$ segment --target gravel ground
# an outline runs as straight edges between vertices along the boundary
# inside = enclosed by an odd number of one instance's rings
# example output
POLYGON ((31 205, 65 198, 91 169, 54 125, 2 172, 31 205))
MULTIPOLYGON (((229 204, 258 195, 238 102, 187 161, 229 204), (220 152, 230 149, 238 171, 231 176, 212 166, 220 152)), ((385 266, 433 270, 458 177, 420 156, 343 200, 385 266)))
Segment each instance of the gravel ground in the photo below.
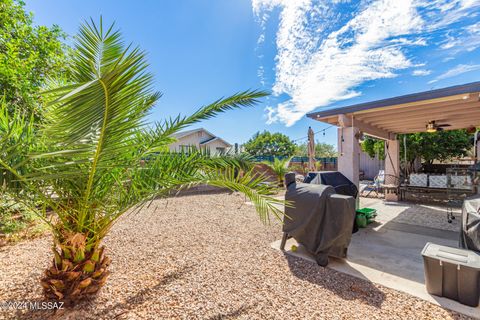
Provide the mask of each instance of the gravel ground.
MULTIPOLYGON (((270 247, 270 243, 280 237, 280 225, 263 226, 251 206, 244 204, 244 196, 237 194, 194 195, 153 201, 151 206, 134 215, 124 216, 115 226, 105 242, 113 262, 110 267, 112 274, 96 300, 82 303, 73 308, 52 313, 39 311, 8 313, 0 310, 0 319, 162 319, 166 318, 185 319, 431 319, 462 319, 462 316, 408 295, 339 273, 293 257, 283 255, 270 247)), ((42 296, 38 280, 51 258, 49 237, 43 237, 0 249, 0 301, 40 300, 42 296)))

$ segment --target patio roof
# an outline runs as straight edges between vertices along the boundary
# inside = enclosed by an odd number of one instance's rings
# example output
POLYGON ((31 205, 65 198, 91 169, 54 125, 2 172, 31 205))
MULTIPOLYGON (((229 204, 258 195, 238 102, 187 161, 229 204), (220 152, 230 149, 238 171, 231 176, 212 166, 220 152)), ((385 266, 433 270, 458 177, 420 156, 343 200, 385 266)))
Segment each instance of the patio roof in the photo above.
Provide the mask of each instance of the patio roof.
POLYGON ((407 133, 424 132, 428 122, 434 121, 438 124, 447 124, 451 126, 443 128, 447 130, 460 129, 475 126, 480 126, 480 81, 466 84, 428 91, 411 94, 380 100, 321 111, 307 114, 307 117, 334 125, 344 127, 355 126, 367 134, 381 138, 386 139, 397 133, 407 133))

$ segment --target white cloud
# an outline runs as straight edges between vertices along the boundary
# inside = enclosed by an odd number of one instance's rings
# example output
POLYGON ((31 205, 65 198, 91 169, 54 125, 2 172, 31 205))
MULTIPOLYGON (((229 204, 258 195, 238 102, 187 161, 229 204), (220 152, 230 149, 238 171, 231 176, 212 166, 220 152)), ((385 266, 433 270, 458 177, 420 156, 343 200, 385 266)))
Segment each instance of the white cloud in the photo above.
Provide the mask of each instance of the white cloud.
POLYGON ((427 45, 427 42, 425 38, 418 38, 411 40, 413 39, 401 38, 395 38, 397 39, 392 39, 390 42, 394 44, 405 45, 425 46, 427 45))
POLYGON ((471 33, 476 34, 480 34, 480 22, 476 23, 466 27, 467 30, 471 33))
POLYGON ((421 69, 417 69, 412 72, 413 77, 414 76, 425 76, 431 74, 431 70, 421 69))
MULTIPOLYGON (((252 0, 253 11, 258 16, 264 33, 268 15, 276 8, 279 12, 279 23, 276 36, 277 53, 273 93, 278 96, 286 93, 290 98, 274 107, 267 107, 268 122, 280 121, 290 126, 316 108, 329 105, 335 102, 352 98, 361 94, 357 87, 367 81, 395 77, 400 70, 423 66, 412 61, 405 48, 415 46, 425 46, 430 32, 456 22, 469 13, 468 9, 480 5, 480 1, 458 0, 449 1, 443 0, 432 1, 428 0, 366 0, 355 6, 356 11, 340 10, 335 2, 327 0, 252 0)), ((418 76, 428 75, 431 71, 424 69, 416 69, 411 74, 418 76)), ((480 26, 473 26, 465 31, 471 33, 477 32, 480 26)), ((266 34, 262 33, 260 43, 264 41, 266 34)), ((447 41, 443 44, 448 47, 447 41)))
POLYGON ((460 64, 438 76, 433 80, 427 83, 432 83, 445 79, 457 76, 461 74, 462 74, 480 69, 480 64, 460 64))
POLYGON ((292 125, 307 113, 319 106, 325 106, 335 101, 348 99, 362 94, 353 88, 364 82, 375 79, 395 77, 395 70, 411 67, 412 63, 396 45, 386 45, 391 38, 408 34, 421 28, 422 21, 412 6, 410 1, 378 1, 364 9, 336 31, 333 27, 328 2, 313 4, 311 0, 300 1, 254 1, 254 10, 277 5, 281 5, 280 22, 277 37, 276 80, 273 88, 274 94, 288 93, 291 99, 279 104, 274 111, 270 110, 270 122, 280 120, 288 126, 292 125), (332 30, 322 38, 318 37, 326 30, 332 30), (314 21, 315 28, 310 27, 314 21))
POLYGON ((472 9, 480 7, 480 1, 476 0, 438 0, 434 1, 428 0, 423 1, 418 1, 418 6, 429 10, 429 23, 426 29, 433 30, 445 27, 466 18, 476 14, 472 9))
POLYGON ((460 52, 465 51, 469 52, 474 50, 480 47, 480 22, 467 26, 456 33, 455 37, 451 32, 446 33, 446 38, 444 42, 441 46, 442 49, 449 50, 449 54, 454 55, 460 52))

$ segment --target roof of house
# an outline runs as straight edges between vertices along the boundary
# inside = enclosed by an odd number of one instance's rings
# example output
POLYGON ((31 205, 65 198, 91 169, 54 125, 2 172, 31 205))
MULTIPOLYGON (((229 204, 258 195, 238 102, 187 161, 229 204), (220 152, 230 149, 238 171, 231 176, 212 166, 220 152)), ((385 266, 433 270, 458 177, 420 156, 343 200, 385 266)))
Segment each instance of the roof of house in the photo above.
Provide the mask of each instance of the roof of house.
POLYGON ((200 145, 206 145, 211 143, 215 141, 220 141, 227 145, 229 147, 233 146, 232 145, 221 138, 217 137, 216 137, 209 139, 200 143, 200 145))
MULTIPOLYGON (((196 132, 201 131, 206 131, 208 134, 209 132, 203 128, 196 128, 198 129, 193 129, 180 132, 178 132, 171 135, 176 138, 181 138, 189 135, 196 132)), ((210 135, 214 136, 213 134, 210 135)))
POLYGON ((342 127, 355 126, 365 133, 382 138, 389 138, 392 134, 422 132, 426 131, 426 125, 434 121, 437 125, 448 125, 447 127, 443 126, 445 130, 459 129, 480 126, 480 81, 461 85, 416 93, 380 100, 337 108, 327 109, 308 114, 307 117, 323 122, 342 127))
POLYGON ((228 147, 232 146, 231 144, 219 137, 218 137, 204 128, 196 128, 198 129, 193 129, 180 132, 176 133, 172 135, 174 138, 180 139, 181 138, 200 131, 203 131, 211 136, 213 137, 200 143, 200 145, 205 145, 214 141, 219 140, 226 144, 228 147))
POLYGON ((410 103, 426 100, 436 99, 455 95, 480 92, 480 81, 476 82, 459 85, 421 92, 410 94, 384 99, 363 103, 324 110, 307 114, 307 117, 314 118, 323 117, 332 115, 349 113, 377 108, 410 103))

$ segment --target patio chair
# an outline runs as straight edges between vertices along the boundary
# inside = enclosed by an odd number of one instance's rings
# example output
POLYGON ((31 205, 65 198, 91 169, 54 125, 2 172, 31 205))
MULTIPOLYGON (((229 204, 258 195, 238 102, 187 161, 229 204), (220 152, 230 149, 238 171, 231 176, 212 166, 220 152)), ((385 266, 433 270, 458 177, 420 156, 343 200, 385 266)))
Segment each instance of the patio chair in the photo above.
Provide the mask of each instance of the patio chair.
POLYGON ((364 196, 367 197, 373 192, 375 192, 377 198, 378 197, 380 190, 381 186, 384 182, 385 178, 385 174, 384 170, 379 170, 379 172, 374 178, 373 182, 369 183, 366 187, 362 189, 362 194, 365 190, 369 192, 364 196))
POLYGON ((394 175, 385 174, 384 170, 380 170, 377 176, 375 177, 373 182, 365 187, 362 191, 369 190, 369 192, 364 196, 367 197, 373 192, 375 192, 377 198, 379 194, 384 192, 389 193, 400 194, 400 178, 394 175))
POLYGON ((399 177, 394 175, 386 174, 384 176, 384 181, 382 185, 381 183, 381 189, 386 193, 392 193, 401 196, 400 192, 400 188, 401 182, 399 177))

